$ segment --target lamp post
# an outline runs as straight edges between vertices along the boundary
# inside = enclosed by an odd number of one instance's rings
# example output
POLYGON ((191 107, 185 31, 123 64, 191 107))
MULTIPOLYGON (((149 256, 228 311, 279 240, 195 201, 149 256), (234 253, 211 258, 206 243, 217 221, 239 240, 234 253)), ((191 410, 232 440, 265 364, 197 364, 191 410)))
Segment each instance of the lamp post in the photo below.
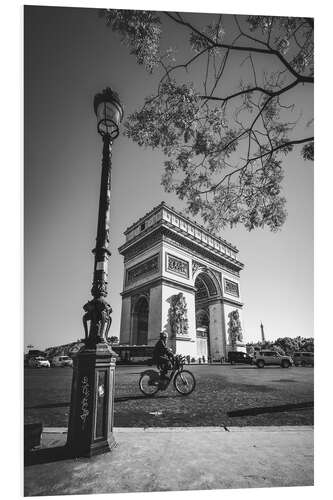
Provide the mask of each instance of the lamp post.
POLYGON ((107 295, 109 244, 109 231, 111 180, 111 156, 112 142, 119 134, 119 126, 123 116, 123 111, 118 95, 108 87, 101 93, 95 95, 94 102, 94 110, 97 117, 97 129, 103 140, 103 154, 96 245, 93 250, 94 256, 94 265, 93 282, 91 292, 93 299, 88 301, 83 307, 84 311, 83 322, 85 337, 84 345, 77 354, 74 359, 70 413, 67 442, 69 453, 73 456, 91 456, 111 450, 115 443, 113 432, 113 416, 115 361, 114 353, 107 342, 108 333, 112 322, 111 315, 112 309, 105 299, 107 295))

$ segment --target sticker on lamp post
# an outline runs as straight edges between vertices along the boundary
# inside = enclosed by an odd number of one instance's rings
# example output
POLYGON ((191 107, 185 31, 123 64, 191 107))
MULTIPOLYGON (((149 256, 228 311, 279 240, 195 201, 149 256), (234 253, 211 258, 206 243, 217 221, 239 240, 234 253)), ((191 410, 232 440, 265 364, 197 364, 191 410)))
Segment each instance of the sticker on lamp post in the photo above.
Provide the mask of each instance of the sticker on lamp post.
POLYGON ((88 377, 84 376, 82 379, 81 386, 81 392, 82 396, 81 403, 81 412, 80 417, 82 421, 82 429, 84 430, 86 422, 86 420, 89 414, 89 408, 88 410, 89 405, 88 400, 90 394, 88 377))

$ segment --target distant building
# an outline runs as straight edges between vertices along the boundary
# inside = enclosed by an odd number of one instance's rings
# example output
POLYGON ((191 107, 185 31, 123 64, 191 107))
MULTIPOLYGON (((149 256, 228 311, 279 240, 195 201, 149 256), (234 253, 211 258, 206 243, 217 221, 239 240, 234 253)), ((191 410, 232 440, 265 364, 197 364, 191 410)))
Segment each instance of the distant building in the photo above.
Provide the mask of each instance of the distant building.
POLYGON ((27 354, 28 359, 29 358, 32 358, 40 356, 45 356, 45 351, 33 349, 30 349, 27 354))
MULTIPOLYGON (((158 339, 161 330, 167 330, 169 334, 169 344, 179 353, 196 358, 202 357, 214 359, 226 358, 228 351, 232 349, 228 331, 229 314, 237 310, 242 322, 242 306, 240 284, 240 272, 244 265, 239 261, 237 248, 226 241, 213 235, 204 228, 193 222, 163 202, 125 230, 126 241, 118 250, 124 258, 124 274, 120 336, 120 345, 154 345, 158 339)), ((244 348, 240 342, 236 342, 235 348, 244 348)))

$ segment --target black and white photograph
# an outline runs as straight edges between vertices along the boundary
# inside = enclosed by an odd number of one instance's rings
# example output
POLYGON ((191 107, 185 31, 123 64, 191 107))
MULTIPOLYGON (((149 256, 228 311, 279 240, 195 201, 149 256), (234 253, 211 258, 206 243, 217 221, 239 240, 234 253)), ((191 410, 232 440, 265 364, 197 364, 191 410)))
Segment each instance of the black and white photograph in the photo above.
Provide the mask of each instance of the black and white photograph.
POLYGON ((22 357, 22 390, 24 497, 112 493, 178 492, 278 488, 279 495, 298 486, 307 490, 314 485, 314 266, 314 32, 316 20, 305 8, 288 12, 287 3, 274 15, 248 7, 240 13, 238 7, 215 2, 215 11, 205 11, 205 4, 173 10, 157 0, 154 10, 112 3, 103 6, 22 5, 23 126, 24 306, 22 357))

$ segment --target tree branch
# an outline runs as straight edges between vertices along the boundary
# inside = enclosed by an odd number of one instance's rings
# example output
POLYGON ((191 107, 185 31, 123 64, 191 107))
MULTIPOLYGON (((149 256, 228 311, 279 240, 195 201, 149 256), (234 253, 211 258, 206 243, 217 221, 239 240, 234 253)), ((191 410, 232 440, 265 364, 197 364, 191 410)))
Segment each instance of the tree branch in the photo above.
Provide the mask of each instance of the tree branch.
POLYGON ((315 137, 307 137, 309 138, 288 141, 279 145, 268 151, 255 157, 249 158, 244 165, 233 171, 227 174, 216 184, 209 189, 210 190, 201 191, 200 194, 204 194, 208 192, 208 193, 216 190, 216 188, 220 186, 226 179, 231 177, 236 173, 246 169, 249 164, 255 161, 263 158, 267 156, 272 156, 275 152, 288 146, 300 144, 313 141, 315 137))
POLYGON ((164 14, 175 22, 184 26, 185 26, 197 34, 205 40, 209 44, 211 49, 216 48, 221 48, 228 49, 236 51, 242 51, 251 52, 276 56, 280 61, 288 70, 291 74, 301 82, 308 83, 314 83, 314 77, 302 75, 297 72, 293 68, 289 63, 282 55, 279 51, 270 47, 268 48, 264 48, 249 46, 238 46, 230 44, 220 43, 216 43, 206 35, 197 29, 192 25, 186 21, 182 19, 178 19, 168 12, 164 12, 164 14))
POLYGON ((243 90, 225 97, 207 96, 198 96, 203 99, 219 101, 223 102, 227 102, 227 101, 245 94, 255 92, 260 92, 272 98, 279 96, 284 93, 288 91, 300 83, 298 80, 294 80, 292 83, 281 89, 277 91, 273 92, 259 86, 252 87, 248 89, 243 90))

